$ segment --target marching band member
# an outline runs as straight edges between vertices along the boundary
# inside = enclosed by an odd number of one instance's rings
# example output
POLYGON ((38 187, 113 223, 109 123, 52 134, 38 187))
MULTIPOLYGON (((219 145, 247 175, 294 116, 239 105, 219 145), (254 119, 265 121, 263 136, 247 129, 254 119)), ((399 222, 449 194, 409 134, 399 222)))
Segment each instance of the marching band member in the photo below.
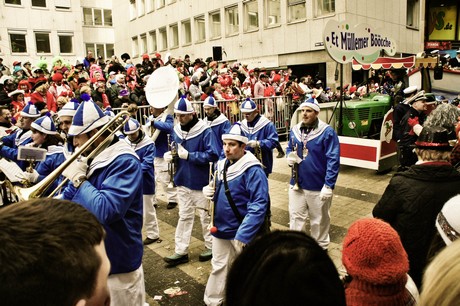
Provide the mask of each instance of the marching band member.
MULTIPOLYGON (((80 204, 93 213, 103 225, 106 232, 105 245, 111 264, 111 269, 108 281, 111 298, 111 305, 136 306, 143 305, 145 301, 145 293, 144 276, 142 264, 143 247, 142 240, 142 224, 143 220, 142 205, 142 174, 141 165, 135 152, 125 141, 121 141, 115 136, 110 136, 110 132, 106 131, 90 145, 83 155, 87 155, 102 144, 97 155, 90 160, 76 160, 66 168, 62 174, 71 181, 61 194, 63 198, 80 204)), ((81 147, 110 120, 91 99, 80 104, 76 112, 69 130, 69 135, 73 137, 75 147, 81 147)))
POLYGON ((17 160, 18 150, 18 146, 22 145, 26 145, 32 141, 30 128, 32 123, 36 118, 40 117, 40 113, 37 109, 33 103, 28 103, 20 113, 21 116, 18 123, 19 127, 15 132, 9 135, 2 138, 0 142, 0 156, 11 160, 17 163, 22 170, 25 170, 27 166, 27 162, 23 161, 17 160))
POLYGON ((143 244, 146 245, 159 241, 159 230, 156 212, 154 205, 155 187, 154 166, 153 162, 155 155, 155 145, 151 138, 146 136, 139 123, 136 119, 130 118, 128 122, 125 124, 123 132, 127 136, 124 140, 133 148, 141 161, 143 184, 143 204, 144 222, 143 227, 146 232, 146 239, 144 239, 143 244))
POLYGON ((68 135, 70 126, 71 126, 73 118, 79 105, 79 104, 77 99, 72 99, 64 105, 61 110, 58 111, 59 124, 59 128, 62 133, 61 136, 65 137, 64 151, 66 155, 70 154, 74 152, 73 138, 68 135))
POLYGON ((330 242, 329 232, 330 226, 330 218, 329 211, 332 201, 333 192, 339 171, 340 161, 340 150, 338 137, 334 129, 318 118, 320 107, 315 98, 309 98, 297 108, 302 112, 302 120, 291 129, 287 151, 287 160, 289 167, 298 164, 298 183, 291 179, 291 186, 297 183, 301 187, 297 190, 291 187, 289 192, 290 229, 302 231, 309 214, 311 235, 323 249, 327 249, 330 242))
POLYGON ((245 245, 253 240, 264 221, 264 217, 268 211, 268 180, 261 164, 253 154, 245 150, 248 139, 241 130, 240 125, 235 123, 228 133, 222 135, 224 146, 225 159, 218 161, 216 186, 211 183, 203 188, 203 194, 209 199, 214 199, 214 225, 217 230, 212 232, 213 238, 212 250, 213 256, 211 263, 212 270, 207 283, 204 298, 205 305, 222 305, 225 289, 227 273, 233 261, 245 245), (225 180, 227 181, 229 194, 226 194, 225 180), (235 215, 234 208, 238 211, 239 216, 235 215), (233 205, 228 201, 232 197, 233 205))
POLYGON ((264 167, 264 170, 267 176, 272 172, 273 164, 273 149, 276 148, 278 141, 278 135, 275 126, 269 119, 262 115, 260 115, 256 104, 252 99, 248 98, 241 105, 240 109, 246 119, 241 121, 241 128, 249 140, 247 144, 246 148, 258 158, 257 154, 254 154, 255 150, 260 150, 261 154, 261 161, 264 167))
POLYGON ((219 149, 223 147, 222 135, 228 131, 231 127, 230 121, 228 119, 218 108, 217 102, 211 93, 203 102, 203 106, 205 114, 204 122, 210 126, 216 137, 217 144, 219 149))
MULTIPOLYGON (((158 186, 161 185, 166 194, 168 204, 167 205, 167 209, 174 209, 177 205, 177 191, 175 187, 168 189, 168 185, 171 180, 168 170, 168 163, 165 161, 164 156, 165 152, 169 151, 168 135, 172 133, 174 126, 174 119, 172 115, 165 113, 167 108, 160 108, 150 107, 151 115, 148 122, 144 127, 149 137, 153 137, 153 131, 158 130, 160 131, 157 138, 154 140, 156 151, 154 162, 156 188, 155 195, 158 191, 158 186)), ((157 202, 156 197, 154 200, 155 206, 157 202)))
MULTIPOLYGON (((62 146, 63 140, 59 135, 53 121, 48 112, 48 114, 37 119, 31 124, 32 137, 31 137, 33 142, 28 144, 37 147, 47 149, 46 158, 44 161, 37 162, 32 172, 24 171, 23 174, 24 178, 31 183, 37 183, 46 177, 65 161, 65 157, 63 153, 63 148, 62 146)), ((47 191, 46 195, 53 191, 58 185, 60 180, 56 180, 53 184, 47 191)))
MULTIPOLYGON (((190 101, 182 97, 174 104, 174 111, 180 122, 174 128, 172 136, 174 142, 178 144, 177 152, 178 156, 178 168, 174 178, 177 188, 179 204, 179 218, 175 234, 175 253, 170 256, 164 257, 165 262, 172 267, 189 261, 188 252, 195 214, 195 208, 199 208, 199 213, 206 250, 206 251, 199 255, 199 261, 206 261, 212 259, 212 239, 208 227, 210 220, 210 216, 207 211, 208 200, 204 196, 201 189, 208 184, 209 166, 209 162, 215 162, 218 158, 217 146, 214 134, 210 128, 200 118, 199 120, 190 101)), ((164 158, 167 162, 171 162, 173 158, 171 151, 164 153, 164 158)))

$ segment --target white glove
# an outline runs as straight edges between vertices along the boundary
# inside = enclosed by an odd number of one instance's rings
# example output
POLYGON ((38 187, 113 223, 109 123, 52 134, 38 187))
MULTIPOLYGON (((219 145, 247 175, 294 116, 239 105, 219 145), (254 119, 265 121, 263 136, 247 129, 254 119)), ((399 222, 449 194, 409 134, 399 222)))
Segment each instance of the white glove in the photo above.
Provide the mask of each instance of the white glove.
POLYGON ((319 197, 320 197, 320 200, 324 201, 330 199, 332 197, 333 193, 332 189, 328 186, 324 185, 321 190, 319 197))
POLYGON ((74 185, 78 184, 77 180, 83 177, 86 177, 88 166, 86 161, 87 160, 83 161, 77 159, 73 162, 63 171, 62 175, 69 179, 74 185))
POLYGON ((296 152, 290 152, 287 157, 287 162, 289 166, 292 166, 297 163, 298 164, 302 162, 302 160, 298 155, 296 152))
POLYGON ((188 159, 189 153, 180 143, 178 146, 178 154, 179 158, 186 160, 188 159))
POLYGON ((39 175, 39 173, 34 169, 32 173, 28 172, 29 171, 24 171, 23 174, 24 179, 31 183, 36 183, 38 179, 39 175))
POLYGON ((166 151, 168 152, 165 152, 163 157, 166 163, 168 163, 172 162, 173 159, 171 151, 166 151))
POLYGON ((212 200, 214 196, 215 190, 215 188, 214 187, 210 185, 207 185, 203 187, 202 191, 205 198, 209 200, 212 200))
POLYGON ((246 245, 246 244, 238 240, 234 239, 232 242, 237 254, 240 254, 246 245))
POLYGON ((260 146, 259 141, 254 140, 250 140, 249 142, 248 140, 247 146, 254 148, 255 147, 260 146))

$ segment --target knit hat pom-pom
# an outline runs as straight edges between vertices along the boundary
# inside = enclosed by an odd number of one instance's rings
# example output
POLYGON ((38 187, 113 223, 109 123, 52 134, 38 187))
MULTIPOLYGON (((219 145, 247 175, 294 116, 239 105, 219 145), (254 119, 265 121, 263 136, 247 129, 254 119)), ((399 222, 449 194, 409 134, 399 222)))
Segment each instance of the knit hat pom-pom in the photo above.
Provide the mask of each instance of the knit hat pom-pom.
POLYGON ((92 98, 91 97, 88 93, 84 93, 80 95, 81 100, 84 101, 88 101, 92 98))

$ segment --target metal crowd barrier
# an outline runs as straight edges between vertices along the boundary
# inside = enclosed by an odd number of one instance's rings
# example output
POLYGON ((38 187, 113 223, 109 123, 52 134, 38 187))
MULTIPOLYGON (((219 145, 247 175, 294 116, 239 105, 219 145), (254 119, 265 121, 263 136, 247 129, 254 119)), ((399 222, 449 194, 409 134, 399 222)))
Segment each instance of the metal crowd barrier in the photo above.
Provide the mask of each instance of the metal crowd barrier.
MULTIPOLYGON (((276 96, 272 97, 256 98, 251 99, 257 104, 258 112, 272 121, 276 128, 279 136, 288 136, 289 130, 290 120, 292 116, 292 110, 293 108, 289 97, 285 96, 276 96)), ((217 102, 219 110, 229 119, 232 124, 241 120, 244 119, 239 109, 240 105, 245 100, 236 101, 218 100, 217 102)), ((151 106, 146 105, 142 106, 138 106, 138 109, 134 117, 142 124, 145 124, 146 119, 150 114, 149 107, 151 106)), ((203 107, 203 101, 192 101, 192 105, 193 105, 199 118, 203 119, 205 115, 203 107)), ((112 110, 116 113, 122 109, 120 108, 116 108, 112 110)))

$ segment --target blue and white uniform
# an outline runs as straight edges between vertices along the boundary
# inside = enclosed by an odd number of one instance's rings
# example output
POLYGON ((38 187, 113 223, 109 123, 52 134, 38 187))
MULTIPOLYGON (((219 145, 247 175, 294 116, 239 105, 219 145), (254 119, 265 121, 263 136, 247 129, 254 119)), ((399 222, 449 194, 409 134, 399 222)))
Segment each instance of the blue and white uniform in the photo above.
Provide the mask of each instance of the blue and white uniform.
POLYGON ((127 136, 124 140, 135 150, 135 151, 139 158, 141 163, 142 173, 143 197, 144 223, 144 227, 147 237, 151 239, 155 239, 159 238, 159 230, 155 207, 154 208, 155 185, 154 166, 153 162, 155 157, 155 145, 151 138, 143 134, 143 138, 137 143, 132 143, 127 136))
MULTIPOLYGON (((267 118, 261 115, 257 115, 257 117, 251 122, 249 122, 245 119, 241 121, 241 128, 245 135, 248 137, 249 141, 253 140, 257 140, 259 142, 262 153, 262 162, 264 166, 264 171, 267 176, 272 172, 273 164, 273 149, 276 148, 278 140, 278 135, 275 127, 273 123, 267 118)), ((254 154, 254 149, 248 146, 247 150, 254 154)))
POLYGON ((87 175, 87 180, 77 189, 70 183, 63 192, 63 198, 80 204, 93 213, 104 227, 107 233, 105 244, 108 257, 111 263, 111 274, 121 274, 134 271, 141 266, 143 253, 142 234, 142 172, 139 159, 133 149, 124 141, 116 140, 111 145, 96 156, 90 163, 87 175))
POLYGON ((209 126, 210 126, 215 136, 217 144, 217 150, 223 153, 220 153, 220 156, 224 157, 223 152, 223 142, 221 138, 224 133, 228 132, 231 127, 231 124, 227 117, 224 114, 220 113, 220 115, 215 119, 211 121, 210 121, 206 115, 203 121, 209 126))
MULTIPOLYGON (((329 233, 330 223, 329 209, 332 201, 332 196, 321 201, 320 194, 323 188, 327 188, 334 189, 336 181, 338 176, 340 164, 340 147, 338 137, 334 129, 318 118, 316 125, 310 129, 305 129, 300 122, 291 129, 287 151, 287 155, 294 150, 293 148, 297 146, 297 154, 302 160, 298 165, 298 183, 301 189, 297 190, 290 188, 289 195, 290 229, 297 230, 302 230, 309 214, 310 220, 311 236, 318 242, 320 246, 326 249, 330 241, 329 233)), ((295 185, 292 177, 290 184, 295 185)))
POLYGON ((22 129, 17 129, 15 132, 9 135, 2 138, 3 145, 0 150, 0 154, 1 156, 17 163, 20 168, 24 171, 28 167, 28 162, 21 160, 17 160, 18 152, 18 147, 26 145, 32 142, 32 138, 31 137, 32 133, 31 129, 26 131, 22 129))
MULTIPOLYGON (((52 145, 47 147, 47 152, 46 157, 44 161, 39 162, 35 165, 35 169, 39 174, 37 182, 39 182, 50 174, 63 163, 66 159, 63 152, 63 146, 52 145)), ((45 193, 45 195, 49 195, 59 184, 62 180, 62 176, 60 176, 59 179, 55 180, 45 193)))
POLYGON ((174 127, 173 136, 174 142, 183 146, 188 152, 188 160, 178 159, 178 165, 174 180, 177 187, 179 206, 179 218, 175 236, 175 253, 181 255, 188 254, 188 250, 192 231, 196 207, 200 208, 198 211, 200 218, 205 245, 206 249, 211 249, 212 243, 212 239, 208 227, 210 221, 210 217, 207 212, 208 200, 202 195, 202 188, 209 183, 209 163, 217 161, 218 158, 217 145, 213 132, 203 121, 198 119, 195 125, 187 132, 182 130, 180 123, 174 127))

